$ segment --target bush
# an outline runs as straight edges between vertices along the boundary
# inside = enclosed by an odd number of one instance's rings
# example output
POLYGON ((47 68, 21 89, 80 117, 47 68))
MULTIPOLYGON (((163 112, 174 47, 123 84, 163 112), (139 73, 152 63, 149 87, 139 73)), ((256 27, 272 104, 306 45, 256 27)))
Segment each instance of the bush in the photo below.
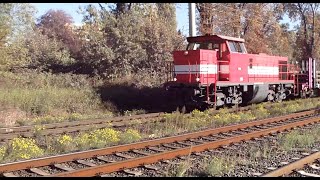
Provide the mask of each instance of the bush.
POLYGON ((213 176, 221 176, 232 171, 235 165, 235 162, 230 159, 230 157, 225 158, 221 158, 215 157, 214 158, 210 160, 208 164, 204 165, 206 166, 205 169, 207 174, 213 176))
POLYGON ((280 143, 284 150, 290 150, 293 148, 303 148, 310 147, 315 143, 317 135, 313 134, 312 131, 308 132, 305 132, 293 131, 281 137, 280 143))
POLYGON ((75 141, 76 142, 76 146, 81 149, 98 148, 103 148, 101 147, 109 146, 115 144, 120 141, 119 135, 120 137, 120 132, 112 129, 110 128, 105 128, 103 129, 99 129, 89 133, 85 133, 77 137, 75 141))
POLYGON ((123 143, 130 143, 135 142, 141 139, 141 137, 140 133, 136 130, 131 129, 127 129, 125 132, 120 135, 120 141, 123 143))
POLYGON ((28 159, 41 156, 44 154, 44 150, 37 146, 36 142, 34 139, 26 138, 14 138, 9 144, 8 150, 8 154, 7 158, 12 160, 27 159, 28 159))
POLYGON ((6 154, 7 148, 5 146, 1 146, 3 147, 0 147, 0 163, 2 161, 6 154))
POLYGON ((84 90, 80 91, 75 89, 69 88, 46 88, 34 89, 16 88, 14 89, 3 89, 0 93, 0 103, 6 105, 17 107, 26 112, 32 114, 41 115, 50 113, 54 110, 59 110, 65 111, 70 113, 79 112, 88 112, 92 110, 98 109, 101 103, 97 96, 95 96, 93 92, 88 90, 84 90))
POLYGON ((74 148, 73 138, 71 136, 67 135, 60 135, 56 140, 53 145, 53 148, 56 152, 61 153, 72 151, 74 148))

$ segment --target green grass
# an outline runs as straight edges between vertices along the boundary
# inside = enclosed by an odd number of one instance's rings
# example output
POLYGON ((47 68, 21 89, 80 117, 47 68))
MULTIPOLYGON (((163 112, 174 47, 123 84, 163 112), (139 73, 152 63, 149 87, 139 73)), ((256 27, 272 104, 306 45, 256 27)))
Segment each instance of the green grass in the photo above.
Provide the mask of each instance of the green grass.
POLYGON ((280 145, 283 150, 289 151, 295 148, 306 148, 310 147, 320 140, 319 133, 320 133, 320 129, 319 127, 305 132, 303 132, 296 130, 291 132, 285 135, 281 135, 280 145))
POLYGON ((233 171, 236 162, 235 161, 234 162, 232 157, 226 156, 228 157, 214 157, 206 163, 204 165, 205 173, 209 175, 210 176, 221 176, 228 173, 233 171))
POLYGON ((96 92, 92 83, 94 81, 98 82, 94 84, 102 84, 99 80, 82 75, 41 73, 35 72, 13 73, 0 71, 0 107, 8 107, 21 110, 26 113, 26 118, 17 120, 18 125, 42 124, 65 121, 74 121, 82 119, 85 119, 114 116, 110 111, 112 104, 109 105, 110 109, 105 105, 109 103, 103 103, 96 92))
POLYGON ((101 103, 92 91, 86 90, 78 90, 70 88, 57 88, 52 87, 48 88, 41 88, 37 89, 25 88, 20 88, 10 89, 2 88, 0 91, 0 102, 3 106, 7 105, 11 106, 16 107, 30 114, 40 115, 49 114, 55 110, 59 110, 63 112, 72 113, 78 112, 83 113, 89 112, 91 110, 95 110, 99 109, 101 103))

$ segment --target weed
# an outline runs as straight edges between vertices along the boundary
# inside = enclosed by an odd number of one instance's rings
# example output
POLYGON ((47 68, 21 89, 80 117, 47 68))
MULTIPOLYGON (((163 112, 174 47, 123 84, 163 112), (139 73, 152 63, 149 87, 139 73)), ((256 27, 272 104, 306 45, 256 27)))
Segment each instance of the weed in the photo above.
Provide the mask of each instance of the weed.
POLYGON ((7 158, 10 159, 14 160, 23 159, 29 159, 35 157, 42 156, 44 152, 45 151, 36 145, 36 141, 34 139, 26 138, 15 138, 9 143, 8 152, 9 152, 7 158))
POLYGON ((44 129, 45 131, 45 126, 41 125, 35 125, 33 129, 33 132, 36 137, 42 136, 43 134, 42 133, 44 129))
POLYGON ((140 133, 136 130, 131 129, 127 129, 125 132, 120 135, 120 142, 125 143, 131 143, 137 141, 141 139, 141 137, 140 133))
POLYGON ((0 147, 0 163, 2 161, 6 154, 7 150, 8 149, 4 146, 0 147))
POLYGON ((74 148, 73 142, 73 138, 71 136, 67 135, 60 135, 56 140, 53 145, 53 148, 56 152, 61 153, 72 151, 74 148))
POLYGON ((189 162, 187 161, 183 161, 185 162, 180 163, 177 168, 175 174, 176 177, 183 177, 187 171, 190 167, 191 166, 189 162))
POLYGON ((124 111, 123 115, 124 113, 124 116, 129 116, 142 114, 146 114, 146 111, 142 109, 137 109, 139 110, 136 109, 134 109, 130 111, 128 110, 124 111))
POLYGON ((287 151, 291 150, 293 148, 303 148, 312 146, 315 143, 316 139, 315 134, 311 134, 309 130, 309 132, 305 132, 293 131, 283 136, 281 136, 280 141, 280 143, 281 147, 287 151))
POLYGON ((101 129, 95 130, 89 133, 85 133, 77 137, 75 141, 76 142, 76 146, 80 149, 99 148, 107 146, 112 145, 120 141, 119 137, 120 133, 119 131, 114 130, 110 128, 103 128, 105 129, 101 129))
POLYGON ((232 158, 228 156, 226 157, 216 157, 212 158, 207 164, 206 163, 204 169, 205 169, 207 174, 211 176, 221 176, 232 171, 235 165, 235 163, 236 162, 232 161, 232 158))

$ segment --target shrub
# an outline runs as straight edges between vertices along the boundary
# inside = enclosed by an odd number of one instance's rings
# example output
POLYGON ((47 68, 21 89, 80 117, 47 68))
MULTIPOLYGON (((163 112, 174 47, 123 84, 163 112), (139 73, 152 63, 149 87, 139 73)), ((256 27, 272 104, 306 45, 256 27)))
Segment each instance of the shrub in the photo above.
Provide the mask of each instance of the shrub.
POLYGON ((35 140, 30 138, 14 138, 10 143, 8 149, 8 159, 16 160, 21 159, 29 159, 35 157, 41 156, 44 154, 44 150, 37 146, 35 140))
POLYGON ((72 151, 74 148, 73 142, 73 138, 71 136, 67 135, 60 135, 56 140, 54 143, 53 148, 56 152, 61 153, 72 151))
POLYGON ((6 154, 7 148, 5 146, 1 146, 3 147, 0 147, 0 162, 3 160, 6 154))
POLYGON ((261 119, 266 118, 270 116, 270 114, 266 108, 261 104, 257 105, 256 105, 252 111, 251 111, 254 116, 258 119, 261 119))
POLYGON ((33 129, 33 132, 35 136, 41 136, 42 135, 42 131, 45 130, 45 127, 41 125, 35 125, 33 129))
POLYGON ((280 143, 283 149, 287 150, 291 150, 293 148, 303 148, 312 146, 315 142, 316 141, 316 137, 312 133, 312 131, 306 132, 293 131, 283 136, 281 136, 280 141, 280 143))
POLYGON ((234 166, 235 166, 235 162, 230 159, 230 157, 224 158, 215 157, 209 161, 210 162, 205 165, 206 174, 213 176, 221 176, 226 173, 228 173, 233 170, 234 166))
POLYGON ((190 167, 191 166, 189 162, 187 161, 181 163, 177 166, 176 171, 174 175, 177 177, 183 177, 187 171, 190 167))
POLYGON ((83 134, 77 137, 76 140, 77 147, 78 147, 81 149, 95 148, 99 148, 112 145, 120 141, 119 134, 120 136, 120 132, 112 129, 110 128, 106 128, 102 129, 95 130, 92 132, 83 134))
POLYGON ((137 141, 141 139, 141 137, 140 133, 136 130, 131 129, 127 129, 125 132, 120 135, 120 141, 123 143, 131 143, 137 141))

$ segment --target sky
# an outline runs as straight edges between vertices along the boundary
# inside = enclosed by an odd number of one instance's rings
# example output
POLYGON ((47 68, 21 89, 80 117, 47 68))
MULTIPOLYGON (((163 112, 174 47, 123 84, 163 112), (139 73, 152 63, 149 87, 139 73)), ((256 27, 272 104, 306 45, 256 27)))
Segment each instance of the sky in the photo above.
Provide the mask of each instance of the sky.
MULTIPOLYGON (((37 19, 38 18, 45 13, 50 9, 54 9, 55 10, 60 9, 65 11, 72 16, 75 23, 76 24, 80 24, 82 19, 82 16, 77 13, 79 6, 83 7, 90 4, 94 4, 94 5, 98 6, 97 3, 31 3, 32 5, 36 7, 38 11, 36 15, 37 19)), ((181 30, 184 35, 188 35, 189 26, 188 23, 188 3, 177 3, 176 10, 177 30, 181 30)), ((286 16, 281 22, 290 24, 290 29, 292 29, 296 23, 294 23, 290 22, 288 17, 286 16)))

